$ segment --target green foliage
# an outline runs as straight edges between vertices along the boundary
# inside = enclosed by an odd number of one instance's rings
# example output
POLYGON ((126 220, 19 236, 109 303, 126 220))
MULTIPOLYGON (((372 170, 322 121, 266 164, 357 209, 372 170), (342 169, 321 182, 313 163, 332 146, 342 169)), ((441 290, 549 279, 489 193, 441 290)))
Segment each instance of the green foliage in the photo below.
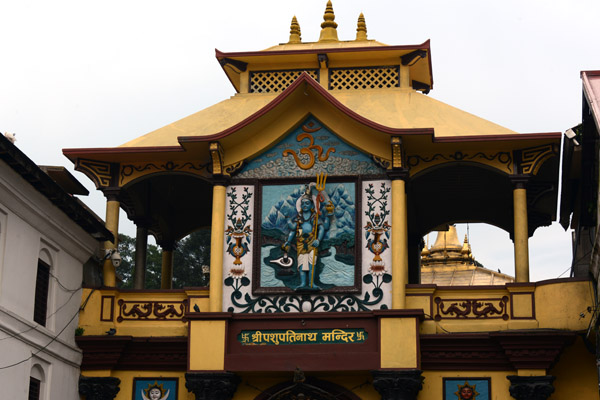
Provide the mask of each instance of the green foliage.
MULTIPOLYGON (((208 286, 208 273, 203 273, 202 267, 210 264, 210 230, 204 229, 195 232, 180 240, 174 254, 173 279, 173 288, 208 286)), ((133 288, 133 274, 135 262, 135 239, 123 234, 119 234, 118 250, 122 258, 121 265, 117 268, 117 272, 121 278, 119 288, 133 288)), ((149 244, 147 250, 145 289, 159 289, 161 285, 162 252, 157 245, 149 244)))

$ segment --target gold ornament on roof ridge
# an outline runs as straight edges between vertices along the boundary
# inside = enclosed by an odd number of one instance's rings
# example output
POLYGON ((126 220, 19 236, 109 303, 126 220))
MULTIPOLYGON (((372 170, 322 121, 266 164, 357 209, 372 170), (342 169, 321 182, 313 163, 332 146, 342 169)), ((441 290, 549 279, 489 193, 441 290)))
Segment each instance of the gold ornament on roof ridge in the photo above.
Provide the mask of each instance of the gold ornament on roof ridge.
POLYGON ((291 23, 290 29, 290 33, 289 42, 290 44, 301 43, 301 31, 300 26, 297 20, 296 16, 293 16, 291 23))
POLYGON ((362 41, 367 40, 367 31, 365 18, 362 12, 361 12, 358 18, 357 27, 356 41, 362 41))
POLYGON ((337 31, 336 29, 338 25, 335 21, 335 16, 332 5, 330 0, 327 3, 325 12, 323 17, 324 21, 321 25, 322 29, 320 35, 319 42, 326 41, 338 41, 337 31))

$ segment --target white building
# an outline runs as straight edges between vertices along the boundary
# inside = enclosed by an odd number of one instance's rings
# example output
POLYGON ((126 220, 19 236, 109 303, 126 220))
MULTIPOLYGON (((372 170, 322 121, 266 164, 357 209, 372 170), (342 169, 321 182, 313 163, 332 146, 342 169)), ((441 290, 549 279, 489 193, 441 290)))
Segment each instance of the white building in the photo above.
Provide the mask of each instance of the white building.
POLYGON ((74 338, 81 300, 84 263, 90 265, 97 256, 100 242, 113 237, 100 220, 72 195, 88 193, 64 168, 40 168, 2 135, 0 135, 0 385, 3 399, 19 399, 62 400, 79 399, 78 384, 81 355, 74 338))

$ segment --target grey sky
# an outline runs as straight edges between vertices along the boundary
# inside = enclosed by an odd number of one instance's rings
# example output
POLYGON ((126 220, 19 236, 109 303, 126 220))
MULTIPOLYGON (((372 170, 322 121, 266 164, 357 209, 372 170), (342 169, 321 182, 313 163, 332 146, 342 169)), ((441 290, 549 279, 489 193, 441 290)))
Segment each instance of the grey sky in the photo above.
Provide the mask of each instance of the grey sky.
MULTIPOLYGON (((234 91, 214 57, 214 47, 224 51, 259 50, 288 40, 290 20, 295 14, 301 26, 303 41, 317 41, 326 0, 281 1, 275 0, 211 2, 193 1, 25 1, 0 1, 0 131, 16 132, 18 147, 37 163, 72 166, 62 155, 62 147, 114 147, 233 95, 234 91)), ((600 69, 600 44, 597 25, 600 5, 597 1, 421 1, 415 2, 338 0, 333 2, 340 40, 354 40, 357 16, 365 13, 369 38, 389 44, 417 44, 431 38, 434 88, 429 96, 522 133, 563 131, 581 122, 581 70, 600 69)), ((556 277, 570 265, 569 234, 556 227, 540 229, 530 242, 532 280, 556 277)), ((505 232, 486 229, 482 235, 471 224, 470 235, 475 256, 486 265, 512 274, 512 247, 505 232)), ((104 201, 84 175, 75 174, 94 194, 84 200, 100 215, 104 217, 104 201)), ((123 232, 134 235, 133 225, 122 223, 123 232)))

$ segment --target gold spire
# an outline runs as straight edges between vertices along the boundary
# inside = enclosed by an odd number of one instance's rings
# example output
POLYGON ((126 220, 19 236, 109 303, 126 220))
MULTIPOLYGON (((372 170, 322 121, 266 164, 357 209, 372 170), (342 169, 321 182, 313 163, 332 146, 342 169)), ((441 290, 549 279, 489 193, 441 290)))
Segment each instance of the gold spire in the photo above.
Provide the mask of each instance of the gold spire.
POLYGON ((289 43, 301 43, 301 35, 300 26, 297 21, 296 16, 293 16, 292 21, 291 21, 289 43))
POLYGON ((465 236, 461 251, 461 254, 470 256, 471 254, 470 243, 469 245, 468 239, 466 233, 465 236))
POLYGON ((430 250, 433 251, 456 250, 460 250, 462 247, 459 241, 455 225, 450 225, 448 231, 439 231, 436 240, 434 244, 430 250))
POLYGON ((367 40, 367 31, 365 19, 363 13, 361 12, 358 18, 357 27, 356 41, 363 41, 367 40))
POLYGON ((324 16, 324 21, 321 25, 322 29, 320 35, 319 42, 334 41, 338 41, 337 31, 336 29, 338 25, 336 22, 334 22, 335 17, 331 1, 328 0, 325 11, 324 16))

